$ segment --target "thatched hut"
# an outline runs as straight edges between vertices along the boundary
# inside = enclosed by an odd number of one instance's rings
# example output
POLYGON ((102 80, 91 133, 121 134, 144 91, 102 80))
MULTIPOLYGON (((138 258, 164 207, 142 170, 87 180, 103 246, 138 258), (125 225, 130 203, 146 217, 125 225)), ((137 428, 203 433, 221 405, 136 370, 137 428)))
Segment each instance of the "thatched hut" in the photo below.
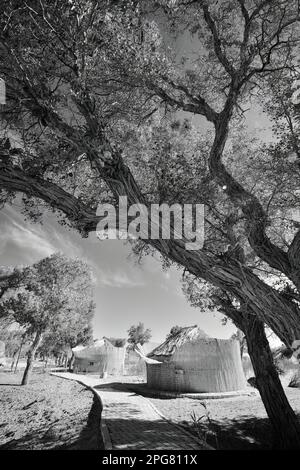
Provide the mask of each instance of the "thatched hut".
POLYGON ((128 345, 125 358, 125 375, 132 375, 146 378, 146 364, 144 358, 149 353, 155 348, 159 345, 159 343, 153 342, 148 342, 139 347, 142 354, 137 353, 135 349, 130 345, 128 345))
POLYGON ((152 351, 145 359, 147 366, 147 385, 152 389, 189 393, 212 392, 226 392, 242 390, 247 386, 243 371, 238 342, 234 340, 227 340, 211 338, 196 326, 184 328, 152 351))
POLYGON ((96 340, 93 345, 84 347, 85 346, 79 346, 72 349, 74 356, 73 372, 78 373, 84 372, 85 373, 99 373, 101 378, 110 375, 123 375, 124 371, 124 364, 126 349, 126 340, 116 340, 104 337, 100 340, 96 340))

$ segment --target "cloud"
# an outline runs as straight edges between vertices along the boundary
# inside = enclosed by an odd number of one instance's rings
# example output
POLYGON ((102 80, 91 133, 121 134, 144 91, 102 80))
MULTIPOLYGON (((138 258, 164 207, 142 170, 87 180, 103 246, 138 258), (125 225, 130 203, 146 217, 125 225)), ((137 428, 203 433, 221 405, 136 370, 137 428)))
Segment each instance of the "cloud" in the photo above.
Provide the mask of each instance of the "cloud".
POLYGON ((83 256, 82 249, 71 237, 72 234, 66 230, 65 230, 58 226, 58 227, 53 225, 47 224, 47 235, 56 249, 56 251, 61 251, 70 257, 79 257, 83 256))
POLYGON ((135 273, 131 272, 121 271, 119 270, 115 272, 105 270, 105 271, 98 268, 97 271, 97 276, 98 282, 101 287, 126 288, 132 288, 141 287, 145 285, 145 281, 137 276, 135 273))
POLYGON ((70 234, 65 231, 57 224, 56 220, 52 220, 49 216, 45 216, 43 225, 31 223, 24 221, 23 217, 17 210, 8 205, 0 214, 0 222, 1 226, 0 239, 0 252, 5 253, 5 251, 9 252, 14 255, 18 254, 22 261, 31 262, 37 259, 45 257, 57 251, 62 252, 71 257, 80 256, 81 251, 77 243, 71 239, 70 234))
POLYGON ((55 247, 40 234, 37 231, 23 227, 14 221, 11 226, 8 230, 8 241, 12 242, 20 247, 24 250, 28 249, 29 250, 34 251, 38 253, 42 256, 48 256, 55 251, 55 247))
POLYGON ((1 222, 0 249, 1 253, 9 254, 11 252, 16 255, 20 251, 20 258, 30 259, 37 256, 44 257, 49 255, 55 251, 55 247, 36 230, 30 229, 7 216, 4 221, 1 222))

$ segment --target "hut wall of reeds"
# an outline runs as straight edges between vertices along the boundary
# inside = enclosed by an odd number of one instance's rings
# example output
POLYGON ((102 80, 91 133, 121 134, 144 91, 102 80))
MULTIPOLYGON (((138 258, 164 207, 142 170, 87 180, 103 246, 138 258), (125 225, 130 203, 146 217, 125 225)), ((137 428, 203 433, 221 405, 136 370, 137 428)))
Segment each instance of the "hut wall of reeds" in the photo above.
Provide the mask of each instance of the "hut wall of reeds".
POLYGON ((126 349, 126 345, 120 346, 115 346, 109 339, 104 337, 103 339, 97 341, 91 346, 75 348, 73 349, 74 359, 73 372, 78 373, 99 373, 101 378, 107 375, 123 375, 124 371, 124 364, 126 349))
POLYGON ((235 340, 229 340, 209 338, 197 327, 190 327, 185 329, 174 338, 171 338, 153 351, 148 357, 157 362, 147 363, 147 381, 148 387, 152 389, 190 393, 197 393, 204 392, 211 393, 237 391, 245 389, 246 385, 246 380, 243 371, 240 354, 239 343, 235 340))

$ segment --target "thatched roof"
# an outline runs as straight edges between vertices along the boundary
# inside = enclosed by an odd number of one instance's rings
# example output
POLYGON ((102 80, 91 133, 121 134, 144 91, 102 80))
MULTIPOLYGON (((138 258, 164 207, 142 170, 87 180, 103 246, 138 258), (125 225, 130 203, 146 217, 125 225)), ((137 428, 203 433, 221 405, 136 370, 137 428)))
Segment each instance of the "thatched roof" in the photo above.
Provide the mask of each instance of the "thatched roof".
POLYGON ((72 351, 77 358, 91 358, 91 360, 104 352, 106 348, 106 343, 110 344, 116 348, 123 348, 126 343, 126 339, 118 338, 108 338, 104 337, 101 339, 94 340, 93 344, 91 344, 86 346, 80 345, 73 348, 72 347, 72 351))
POLYGON ((152 352, 148 354, 148 357, 161 356, 169 356, 173 355, 178 348, 187 342, 194 342, 200 339, 210 338, 207 334, 196 325, 189 327, 185 327, 175 335, 171 337, 152 351, 152 352))

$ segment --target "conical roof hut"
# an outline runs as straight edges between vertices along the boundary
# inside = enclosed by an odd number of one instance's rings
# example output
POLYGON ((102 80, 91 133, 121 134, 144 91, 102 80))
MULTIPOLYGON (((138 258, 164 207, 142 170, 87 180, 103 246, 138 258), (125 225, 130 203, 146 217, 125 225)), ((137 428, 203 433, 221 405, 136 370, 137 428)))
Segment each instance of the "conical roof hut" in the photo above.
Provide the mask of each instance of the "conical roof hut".
POLYGON ((186 343, 189 342, 194 342, 200 339, 210 338, 205 332, 196 325, 189 327, 184 327, 176 334, 170 337, 164 342, 151 351, 147 356, 159 361, 161 360, 165 362, 171 359, 176 350, 186 343))
POLYGON ((121 339, 108 338, 104 337, 101 339, 95 341, 93 345, 89 346, 79 346, 72 349, 74 356, 74 360, 73 371, 76 373, 85 372, 99 372, 101 378, 107 375, 123 375, 124 371, 124 364, 126 348, 126 339, 119 340, 121 339))
POLYGON ((191 393, 204 392, 211 393, 235 391, 245 389, 246 383, 243 371, 238 341, 234 340, 227 340, 211 338, 197 326, 193 326, 184 328, 152 351, 145 359, 147 366, 147 384, 152 389, 191 393))

